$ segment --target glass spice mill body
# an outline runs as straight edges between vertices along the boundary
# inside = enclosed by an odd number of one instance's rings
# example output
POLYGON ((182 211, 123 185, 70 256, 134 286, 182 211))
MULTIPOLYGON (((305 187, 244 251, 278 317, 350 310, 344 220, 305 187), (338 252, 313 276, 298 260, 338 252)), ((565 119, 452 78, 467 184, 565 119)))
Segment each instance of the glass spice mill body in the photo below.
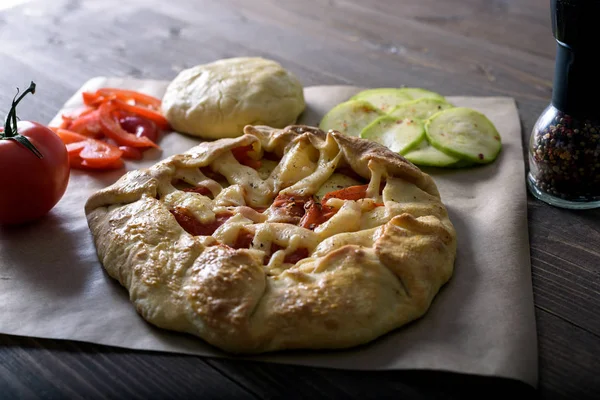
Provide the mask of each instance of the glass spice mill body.
POLYGON ((539 199, 557 207, 576 209, 600 208, 600 63, 595 59, 600 51, 600 27, 597 22, 600 15, 600 0, 550 0, 551 8, 552 31, 557 43, 556 61, 551 104, 546 107, 535 124, 530 137, 529 146, 529 173, 527 179, 530 192, 539 199))

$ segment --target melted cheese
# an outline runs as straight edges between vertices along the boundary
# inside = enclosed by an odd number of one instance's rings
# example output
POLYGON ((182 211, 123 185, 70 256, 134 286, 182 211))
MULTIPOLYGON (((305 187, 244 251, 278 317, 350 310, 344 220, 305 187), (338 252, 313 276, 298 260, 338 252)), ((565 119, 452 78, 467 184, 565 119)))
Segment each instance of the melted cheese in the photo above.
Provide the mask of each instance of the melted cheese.
POLYGON ((202 223, 209 223, 215 220, 215 215, 212 204, 212 200, 208 197, 192 192, 174 191, 164 196, 163 200, 164 204, 170 209, 177 207, 181 207, 186 209, 191 212, 196 219, 202 223))
POLYGON ((318 257, 323 256, 332 251, 347 245, 355 245, 369 248, 372 247, 375 241, 380 235, 383 228, 380 227, 369 229, 358 232, 340 233, 324 240, 318 245, 312 255, 314 257, 318 257))
POLYGON ((272 228, 270 224, 258 224, 253 228, 255 228, 254 233, 255 233, 254 238, 252 244, 252 248, 256 250, 260 250, 266 252, 271 248, 271 244, 274 239, 274 233, 272 228))
POLYGON ((383 196, 384 201, 390 201, 398 203, 439 203, 439 199, 425 192, 412 183, 396 178, 389 178, 388 183, 384 189, 383 196))
POLYGON ((371 177, 366 193, 366 197, 374 199, 378 202, 381 202, 381 195, 379 195, 379 191, 381 183, 382 178, 382 174, 386 171, 376 162, 370 161, 368 165, 371 172, 371 177))
POLYGON ((222 187, 219 183, 213 180, 208 178, 198 169, 194 168, 195 169, 181 169, 176 171, 175 178, 183 181, 193 186, 203 186, 209 189, 213 196, 217 196, 221 192, 222 187))
POLYGON ((287 248, 286 254, 290 254, 299 247, 304 247, 311 251, 315 248, 320 240, 318 236, 313 231, 294 225, 283 223, 263 223, 253 225, 255 235, 253 243, 253 248, 259 250, 270 249, 271 243, 275 243, 280 246, 287 248))
POLYGON ((332 159, 327 158, 321 154, 321 158, 319 160, 317 168, 314 173, 297 182, 296 183, 284 191, 288 193, 298 193, 304 195, 311 195, 317 192, 320 187, 326 182, 336 169, 342 157, 342 153, 340 152, 332 159))
POLYGON ((352 186, 361 185, 361 182, 346 175, 338 173, 333 173, 316 192, 315 196, 320 202, 324 195, 330 192, 339 190, 348 187, 352 186))
POLYGON ((264 180, 268 179, 278 165, 278 162, 272 160, 264 159, 263 159, 260 166, 257 170, 257 172, 260 178, 264 180))
POLYGON ((388 222, 392 218, 388 215, 387 208, 383 206, 379 206, 367 211, 363 212, 360 219, 360 229, 363 230, 369 229, 380 226, 388 222))
POLYGON ((244 227, 254 234, 251 249, 262 252, 265 255, 270 253, 272 244, 284 247, 272 254, 269 262, 266 268, 272 273, 275 269, 279 269, 283 266, 285 257, 292 254, 297 250, 301 248, 306 248, 310 254, 315 249, 319 242, 319 237, 312 231, 294 225, 282 223, 262 223, 244 227))
POLYGON ((232 246, 236 241, 239 234, 240 229, 246 226, 254 224, 254 222, 240 214, 236 214, 230 218, 215 231, 212 236, 216 239, 222 243, 232 246))
POLYGON ((291 186, 305 178, 312 175, 317 167, 317 164, 311 160, 311 152, 316 151, 305 141, 299 141, 293 145, 293 147, 287 151, 279 164, 280 166, 279 172, 277 178, 279 185, 279 189, 282 189, 291 186))
POLYGON ((246 204, 244 197, 244 190, 242 186, 238 184, 235 184, 221 190, 219 194, 214 198, 214 206, 221 206, 225 207, 230 206, 245 206, 246 204))
POLYGON ((273 186, 273 179, 268 179, 263 181, 255 170, 249 167, 240 164, 235 158, 231 152, 227 152, 215 160, 211 165, 212 169, 226 177, 230 185, 239 185, 245 189, 244 195, 247 204, 253 206, 261 206, 270 203, 274 196, 275 189, 273 186))
POLYGON ((339 210, 333 217, 326 222, 320 225, 315 229, 315 233, 322 239, 324 239, 339 233, 348 232, 354 232, 360 230, 361 208, 359 203, 355 201, 345 201, 344 205, 339 210))
POLYGON ((284 264, 284 260, 286 256, 286 251, 282 249, 277 251, 273 253, 267 265, 267 269, 272 271, 278 269, 280 269, 283 264, 284 264))
POLYGON ((236 207, 233 211, 236 213, 240 213, 240 214, 256 223, 259 223, 266 222, 267 218, 267 215, 266 215, 246 206, 239 206, 241 207, 236 207))
POLYGON ((249 251, 258 259, 263 260, 265 255, 270 254, 272 243, 283 248, 271 255, 266 269, 268 273, 278 274, 290 266, 284 263, 285 258, 300 249, 307 248, 309 257, 300 261, 303 265, 336 249, 349 245, 371 248, 381 233, 382 227, 394 217, 408 211, 418 216, 420 207, 431 214, 431 204, 438 204, 439 200, 406 181, 385 176, 385 169, 375 161, 369 162, 370 178, 365 199, 355 201, 332 198, 326 204, 338 210, 336 214, 313 231, 287 223, 266 222, 269 212, 260 213, 250 207, 269 207, 278 192, 294 195, 314 195, 319 202, 326 193, 362 183, 343 174, 334 173, 344 155, 329 135, 325 142, 313 144, 305 140, 299 140, 290 146, 279 163, 269 160, 261 160, 261 167, 257 170, 240 164, 230 152, 226 152, 211 163, 212 170, 221 174, 226 178, 230 186, 223 188, 216 182, 203 175, 197 168, 184 170, 176 176, 193 185, 205 185, 213 192, 214 200, 196 193, 186 193, 176 190, 170 183, 161 188, 161 193, 167 193, 163 200, 167 206, 180 206, 189 209, 200 222, 209 223, 214 221, 215 213, 230 212, 234 214, 214 232, 213 237, 221 243, 234 245, 242 228, 254 235, 249 251), (378 193, 384 177, 387 181, 382 196, 378 193), (375 204, 384 202, 385 206, 375 204))

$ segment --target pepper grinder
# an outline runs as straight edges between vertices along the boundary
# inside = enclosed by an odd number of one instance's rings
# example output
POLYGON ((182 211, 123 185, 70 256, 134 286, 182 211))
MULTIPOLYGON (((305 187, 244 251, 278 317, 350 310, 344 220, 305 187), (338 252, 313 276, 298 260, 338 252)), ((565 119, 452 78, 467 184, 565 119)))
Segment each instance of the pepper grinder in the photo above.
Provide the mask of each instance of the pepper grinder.
POLYGON ((600 64, 594 59, 600 48, 600 30, 596 19, 600 16, 600 0, 550 0, 552 31, 557 43, 557 48, 551 102, 541 114, 534 126, 529 140, 529 171, 527 179, 529 190, 535 197, 554 206, 573 209, 587 209, 600 207, 600 64))

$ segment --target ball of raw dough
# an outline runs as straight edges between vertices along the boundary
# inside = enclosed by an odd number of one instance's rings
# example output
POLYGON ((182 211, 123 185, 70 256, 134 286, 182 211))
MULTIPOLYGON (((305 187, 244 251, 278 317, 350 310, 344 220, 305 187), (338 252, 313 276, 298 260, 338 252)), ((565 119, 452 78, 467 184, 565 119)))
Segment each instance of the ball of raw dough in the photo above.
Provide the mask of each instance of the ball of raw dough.
POLYGON ((228 137, 242 136, 244 125, 266 125, 276 128, 281 128, 294 123, 305 107, 303 88, 298 78, 274 61, 256 57, 241 57, 221 60, 207 64, 199 65, 183 71, 170 83, 162 100, 162 111, 174 130, 207 139, 216 139, 228 137))

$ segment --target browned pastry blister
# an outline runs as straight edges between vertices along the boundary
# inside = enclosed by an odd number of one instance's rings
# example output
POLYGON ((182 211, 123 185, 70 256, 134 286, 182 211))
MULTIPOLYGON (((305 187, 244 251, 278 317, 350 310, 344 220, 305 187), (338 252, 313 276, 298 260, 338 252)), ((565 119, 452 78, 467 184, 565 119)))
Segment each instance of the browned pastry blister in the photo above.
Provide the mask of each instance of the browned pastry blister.
POLYGON ((401 156, 374 142, 296 124, 280 130, 264 126, 247 126, 241 137, 201 143, 187 152, 164 159, 150 168, 129 172, 112 185, 92 195, 84 207, 99 259, 109 275, 123 284, 138 312, 150 323, 162 328, 190 333, 227 352, 251 354, 286 349, 323 349, 346 348, 367 343, 424 315, 442 286, 452 277, 456 252, 456 234, 433 179, 401 156), (338 182, 357 182, 368 186, 364 198, 349 200, 334 198, 324 200, 322 192, 347 186, 338 182), (335 211, 321 224, 303 225, 308 210, 319 205, 335 211), (240 149, 246 152, 243 160, 238 156, 240 149))

